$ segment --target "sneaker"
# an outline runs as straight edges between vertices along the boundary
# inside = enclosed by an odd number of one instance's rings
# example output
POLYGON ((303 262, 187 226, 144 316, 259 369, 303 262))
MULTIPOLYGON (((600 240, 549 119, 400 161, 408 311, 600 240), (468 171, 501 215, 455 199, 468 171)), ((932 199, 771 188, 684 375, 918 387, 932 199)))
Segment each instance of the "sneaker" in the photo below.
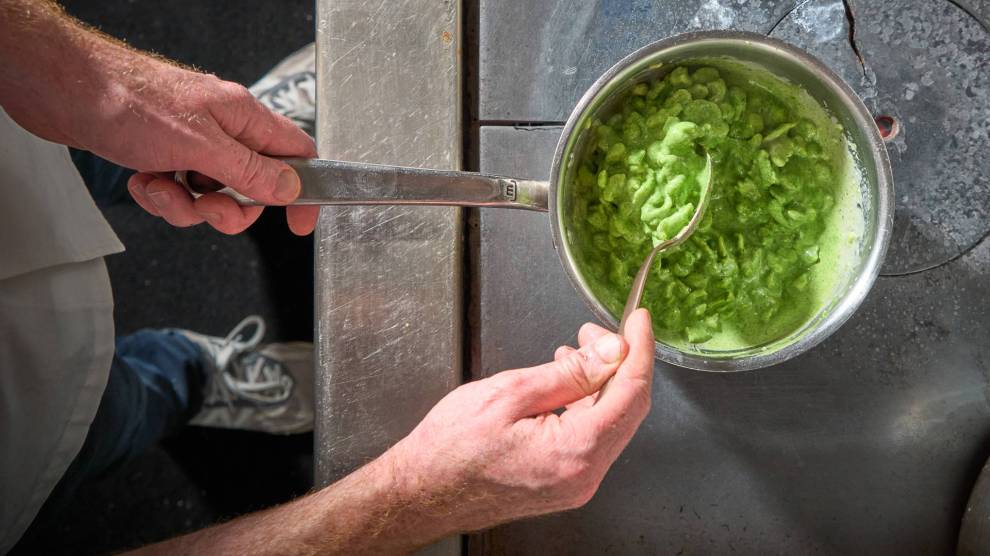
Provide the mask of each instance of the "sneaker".
POLYGON ((203 350, 207 376, 202 408, 189 424, 207 427, 249 430, 277 434, 293 434, 311 431, 313 427, 313 345, 305 342, 270 344, 259 347, 265 334, 265 324, 261 317, 254 315, 243 319, 224 339, 184 330, 177 330, 203 350))
POLYGON ((260 102, 273 111, 287 117, 310 136, 315 138, 316 98, 315 44, 311 43, 284 59, 249 89, 260 102))

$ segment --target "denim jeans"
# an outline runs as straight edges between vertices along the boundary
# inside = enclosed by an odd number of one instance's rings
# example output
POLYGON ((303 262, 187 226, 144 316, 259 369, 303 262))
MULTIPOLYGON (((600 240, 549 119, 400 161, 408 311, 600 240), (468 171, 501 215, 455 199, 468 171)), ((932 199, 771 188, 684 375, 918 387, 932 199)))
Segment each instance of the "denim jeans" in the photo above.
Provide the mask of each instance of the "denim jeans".
MULTIPOLYGON (((29 542, 32 537, 51 533, 59 520, 59 516, 82 484, 103 477, 185 424, 199 409, 206 377, 200 348, 178 332, 170 330, 144 330, 117 338, 107 386, 82 448, 48 498, 19 544, 29 542)), ((83 151, 72 151, 72 157, 99 206, 106 206, 126 197, 126 182, 132 172, 83 151)))

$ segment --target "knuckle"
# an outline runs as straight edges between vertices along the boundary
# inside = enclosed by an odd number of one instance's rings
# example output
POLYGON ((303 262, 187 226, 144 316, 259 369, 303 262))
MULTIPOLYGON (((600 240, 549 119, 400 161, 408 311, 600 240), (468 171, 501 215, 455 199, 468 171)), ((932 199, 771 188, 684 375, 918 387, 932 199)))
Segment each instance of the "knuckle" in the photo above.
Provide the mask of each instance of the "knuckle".
POLYGON ((253 97, 246 87, 238 83, 227 81, 221 81, 220 87, 228 101, 244 101, 249 99, 253 100, 253 97))
POLYGON ((489 412, 498 407, 511 397, 513 392, 517 392, 522 379, 510 371, 506 371, 484 380, 470 383, 464 385, 458 388, 463 390, 463 394, 473 400, 472 407, 476 408, 479 413, 489 412))
POLYGON ((265 174, 265 166, 261 156, 257 153, 247 148, 241 167, 240 181, 243 189, 250 190, 254 190, 265 174))
POLYGON ((558 476, 561 482, 564 487, 573 487, 578 486, 585 481, 590 469, 590 463, 584 458, 579 456, 570 458, 561 462, 558 467, 558 476))
POLYGON ((589 484, 583 488, 575 491, 574 495, 570 501, 569 509, 576 509, 584 506, 590 502, 596 493, 598 488, 598 484, 589 484))
POLYGON ((528 385, 530 381, 529 377, 525 373, 514 370, 500 373, 494 377, 496 380, 492 381, 493 390, 498 394, 508 394, 517 393, 525 389, 528 385))
POLYGON ((523 373, 516 371, 507 371, 496 375, 497 380, 493 380, 489 388, 486 393, 486 400, 491 406, 500 401, 514 399, 527 389, 530 379, 523 373))
POLYGON ((643 408, 644 412, 648 412, 652 405, 652 391, 650 383, 646 381, 643 381, 637 385, 633 399, 633 405, 643 408))
POLYGON ((585 458, 579 457, 561 463, 558 469, 558 476, 560 480, 556 487, 561 502, 566 509, 572 509, 585 505, 593 496, 597 490, 600 480, 594 466, 591 461, 585 458))
POLYGON ((555 367, 565 383, 576 391, 585 394, 592 392, 592 386, 585 370, 585 366, 587 361, 583 352, 577 350, 560 359, 555 367))

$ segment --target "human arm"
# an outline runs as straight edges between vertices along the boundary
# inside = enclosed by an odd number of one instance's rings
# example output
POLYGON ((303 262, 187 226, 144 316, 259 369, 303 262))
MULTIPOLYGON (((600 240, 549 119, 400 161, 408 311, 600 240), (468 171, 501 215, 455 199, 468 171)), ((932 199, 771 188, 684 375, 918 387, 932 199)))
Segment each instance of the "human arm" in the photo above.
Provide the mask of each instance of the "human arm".
MULTIPOLYGON (((181 227, 206 221, 224 233, 239 233, 260 216, 261 207, 241 207, 225 195, 209 194, 195 200, 169 176, 176 170, 195 170, 266 204, 284 205, 297 197, 301 188, 297 174, 284 163, 269 156, 316 156, 314 142, 287 119, 266 109, 243 87, 140 52, 95 31, 67 15, 51 0, 3 0, 0 4, 0 105, 19 125, 42 138, 92 152, 125 167, 140 170, 127 184, 132 196, 145 210, 181 227)), ((289 226, 295 233, 309 233, 315 225, 317 209, 313 207, 289 207, 289 226)))
POLYGON ((578 507, 590 500, 607 471, 649 411, 653 362, 653 338, 648 313, 640 309, 628 320, 626 339, 593 325, 584 325, 579 334, 580 349, 559 348, 554 362, 532 368, 507 371, 460 387, 441 400, 410 434, 377 459, 333 485, 294 502, 142 549, 144 553, 328 554, 407 553, 451 534, 482 529, 516 519, 578 507), (596 403, 595 394, 612 374, 615 378, 606 396, 596 403), (552 411, 566 407, 561 414, 552 411))

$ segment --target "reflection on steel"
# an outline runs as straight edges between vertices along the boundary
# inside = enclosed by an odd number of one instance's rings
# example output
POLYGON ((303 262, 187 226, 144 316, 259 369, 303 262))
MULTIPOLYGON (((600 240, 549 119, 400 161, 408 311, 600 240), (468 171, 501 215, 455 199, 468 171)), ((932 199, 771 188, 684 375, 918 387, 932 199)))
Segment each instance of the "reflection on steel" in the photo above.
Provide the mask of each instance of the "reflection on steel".
POLYGON ((897 191, 897 210, 890 255, 883 269, 885 274, 902 274, 930 269, 961 255, 990 233, 990 140, 990 36, 985 25, 949 1, 892 0, 881 2, 850 2, 848 13, 843 0, 812 0, 787 15, 772 35, 801 46, 828 63, 859 93, 875 116, 890 115, 898 124, 898 133, 888 143, 897 191), (854 39, 848 32, 852 22, 856 22, 854 39))
MULTIPOLYGON (((543 181, 521 180, 508 177, 491 176, 470 172, 372 164, 336 160, 283 158, 284 162, 294 169, 301 179, 301 193, 290 205, 356 205, 361 206, 384 205, 411 205, 507 208, 547 211, 548 183, 543 181)), ((175 172, 175 181, 186 187, 195 198, 208 192, 218 191, 229 196, 243 206, 265 205, 216 182, 205 187, 194 181, 203 179, 202 175, 183 171, 175 172)))
POLYGON ((681 32, 720 29, 766 32, 800 0, 659 0, 480 0, 479 65, 479 116, 482 121, 563 122, 586 89, 607 69, 636 48, 681 32))
MULTIPOLYGON (((316 484, 326 485, 373 458, 407 433, 444 394, 458 385, 462 376, 462 280, 461 209, 412 207, 329 207, 322 209, 316 236, 316 337, 317 353, 316 484)), ((461 161, 459 1, 401 0, 370 4, 362 0, 319 0, 317 14, 318 146, 321 157, 374 163, 456 169, 461 161)), ((458 538, 434 548, 433 553, 460 554, 458 538)))
POLYGON ((960 532, 957 550, 958 556, 980 556, 990 553, 990 460, 984 466, 969 497, 960 532))
POLYGON ((547 211, 547 183, 508 177, 491 176, 470 172, 379 165, 329 160, 290 159, 285 161, 299 173, 302 183, 301 195, 294 204, 379 205, 434 205, 506 208, 547 211))

